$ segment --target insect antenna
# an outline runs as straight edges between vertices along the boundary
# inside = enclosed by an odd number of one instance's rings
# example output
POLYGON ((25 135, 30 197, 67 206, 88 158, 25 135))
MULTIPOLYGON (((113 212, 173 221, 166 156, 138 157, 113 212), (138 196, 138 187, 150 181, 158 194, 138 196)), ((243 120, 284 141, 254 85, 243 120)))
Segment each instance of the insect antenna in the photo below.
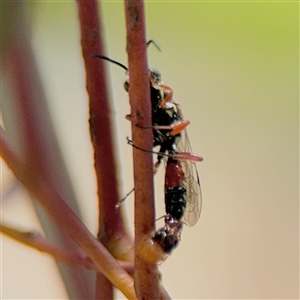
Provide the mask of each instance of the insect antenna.
MULTIPOLYGON (((95 59, 96 58, 106 60, 110 62, 119 66, 125 70, 128 71, 128 68, 123 64, 117 61, 103 55, 96 55, 98 54, 92 56, 94 57, 91 58, 95 59)), ((152 39, 147 42, 147 47, 151 44, 153 44, 160 52, 161 50, 159 46, 159 45, 152 39)))
POLYGON ((96 59, 94 58, 102 59, 106 60, 119 66, 125 70, 128 71, 128 68, 126 66, 119 62, 109 58, 105 56, 99 55, 95 55, 91 58, 96 59))
POLYGON ((128 138, 130 137, 126 137, 127 141, 127 144, 132 146, 132 147, 144 152, 150 153, 157 154, 161 156, 170 157, 172 157, 172 155, 163 153, 161 152, 156 152, 151 150, 147 150, 139 147, 134 144, 133 141, 128 138))
POLYGON ((155 41, 151 39, 151 41, 150 39, 147 43, 147 47, 151 44, 153 44, 161 53, 161 48, 159 46, 155 41))

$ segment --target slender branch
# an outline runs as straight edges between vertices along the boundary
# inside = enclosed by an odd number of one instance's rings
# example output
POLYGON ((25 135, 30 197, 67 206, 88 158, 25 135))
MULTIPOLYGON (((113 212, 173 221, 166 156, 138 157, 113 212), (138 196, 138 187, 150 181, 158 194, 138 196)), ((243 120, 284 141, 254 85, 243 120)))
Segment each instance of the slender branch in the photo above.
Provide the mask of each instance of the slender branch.
MULTIPOLYGON (((89 96, 90 120, 90 129, 91 137, 94 149, 94 164, 96 172, 100 212, 99 217, 99 236, 101 241, 107 243, 114 240, 119 240, 121 235, 127 242, 126 249, 131 248, 132 243, 126 232, 120 209, 116 209, 115 206, 120 199, 118 188, 119 184, 115 151, 116 147, 114 138, 113 113, 111 107, 111 101, 108 92, 106 74, 103 61, 98 59, 94 59, 95 54, 103 54, 104 50, 103 43, 101 39, 101 24, 98 17, 98 6, 96 0, 77 0, 77 4, 81 31, 81 43, 86 72, 86 85, 89 96)), ((114 246, 114 255, 119 255, 115 244, 114 246)), ((122 252, 125 249, 118 249, 122 252)))
POLYGON ((0 227, 0 231, 4 234, 24 244, 42 252, 47 253, 51 255, 57 260, 69 265, 80 265, 88 269, 96 269, 95 266, 89 258, 82 251, 77 249, 73 251, 66 250, 56 246, 52 243, 46 240, 39 232, 35 231, 28 231, 26 232, 17 230, 1 223, 0 227))
MULTIPOLYGON (((74 265, 81 266, 87 269, 98 270, 94 264, 91 260, 81 249, 67 250, 57 246, 45 239, 42 234, 36 231, 21 231, 4 224, 3 225, 3 221, 0 225, 0 232, 9 237, 19 242, 37 250, 46 253, 50 255, 55 259, 63 263, 70 265, 74 265)), ((118 261, 122 268, 126 270, 129 274, 133 274, 134 270, 133 265, 127 262, 118 261)))
MULTIPOLYGON (((36 177, 41 176, 47 185, 53 187, 76 213, 80 218, 80 213, 73 187, 65 166, 48 109, 45 92, 39 74, 31 43, 31 26, 24 1, 17 1, 9 5, 9 11, 4 12, 7 5, 2 1, 3 15, 17 16, 17 22, 8 21, 10 30, 5 48, 2 59, 4 82, 8 83, 5 88, 8 92, 9 97, 4 97, 1 104, 6 132, 22 161, 25 174, 34 173, 36 177), (18 13, 14 14, 11 9, 18 13)), ((86 272, 81 268, 70 267, 62 264, 57 264, 69 298, 91 298, 93 294, 91 290, 91 284, 92 272, 86 272)), ((34 208, 48 240, 66 249, 75 248, 74 242, 58 228, 54 226, 49 218, 36 202, 33 202, 34 208)), ((50 200, 47 205, 52 205, 50 200)))
MULTIPOLYGON (((143 129, 136 126, 137 121, 144 126, 148 126, 152 123, 151 118, 150 85, 149 87, 149 72, 147 62, 146 48, 145 25, 144 6, 143 1, 137 0, 125 0, 125 9, 127 32, 127 45, 128 61, 130 77, 130 87, 129 92, 131 108, 132 126, 132 138, 135 144, 144 149, 152 149, 153 141, 152 130, 143 129)), ((153 170, 152 154, 140 151, 134 148, 133 151, 134 171, 135 193, 135 248, 139 250, 139 245, 148 233, 153 231, 154 227, 155 211, 154 204, 153 177, 152 168, 153 170)), ((135 265, 135 288, 139 299, 158 299, 160 294, 159 289, 159 279, 157 266, 148 264, 140 257, 138 252, 136 252, 135 265)))
MULTIPOLYGON (((113 118, 109 95, 107 87, 107 82, 105 70, 103 62, 100 60, 93 59, 95 55, 105 53, 102 38, 102 25, 98 16, 98 6, 96 0, 77 0, 77 4, 80 22, 81 34, 81 43, 86 72, 87 89, 89 96, 90 118, 90 129, 91 137, 94 149, 94 157, 98 191, 99 207, 99 223, 98 238, 115 257, 121 257, 126 260, 133 261, 132 242, 125 229, 121 214, 121 209, 116 209, 116 205, 121 197, 118 192, 118 186, 117 169, 115 153, 116 148, 113 133, 113 118)), ((102 274, 97 274, 96 287, 96 299, 108 299, 113 297, 113 293, 112 286, 102 274)))
POLYGON ((24 168, 24 163, 19 159, 10 146, 3 129, 0 127, 1 156, 18 179, 26 188, 29 192, 40 204, 60 229, 71 237, 91 259, 99 272, 103 273, 125 296, 131 299, 136 299, 133 287, 133 280, 122 268, 106 249, 88 230, 77 216, 70 208, 53 187, 49 186, 41 176, 37 176, 24 168))

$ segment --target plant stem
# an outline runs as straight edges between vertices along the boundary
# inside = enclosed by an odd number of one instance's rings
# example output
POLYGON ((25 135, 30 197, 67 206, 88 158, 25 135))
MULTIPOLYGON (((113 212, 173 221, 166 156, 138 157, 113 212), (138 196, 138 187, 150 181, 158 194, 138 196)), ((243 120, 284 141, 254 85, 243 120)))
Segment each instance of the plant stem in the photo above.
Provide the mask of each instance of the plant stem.
MULTIPOLYGON (((142 129, 134 125, 138 122, 146 127, 152 125, 151 116, 151 111, 149 73, 147 61, 146 48, 145 26, 144 5, 143 1, 137 0, 125 0, 125 9, 127 33, 127 45, 128 61, 130 77, 130 87, 129 92, 131 108, 132 128, 132 141, 141 148, 151 150, 153 145, 153 140, 152 129, 142 129)), ((135 250, 137 249, 142 240, 154 230, 155 209, 154 204, 153 177, 153 168, 152 155, 148 153, 133 148, 134 173, 135 191, 135 250)), ((159 279, 157 265, 149 265, 140 258, 137 250, 136 250, 135 265, 135 287, 137 295, 139 299, 158 299, 160 294, 159 291, 159 279)))
POLYGON ((95 267, 91 260, 87 257, 85 253, 78 249, 70 250, 66 250, 62 248, 58 247, 52 243, 46 240, 39 232, 35 231, 26 231, 26 232, 14 229, 2 223, 0 226, 0 231, 4 234, 24 244, 42 252, 48 253, 54 258, 59 261, 69 265, 79 265, 84 267, 88 269, 95 269, 95 267))
MULTIPOLYGON (((28 18, 27 3, 23 1, 17 1, 12 4, 1 2, 2 15, 7 17, 6 28, 9 32, 6 36, 5 51, 2 55, 2 68, 3 82, 7 84, 2 87, 4 92, 1 107, 6 131, 11 143, 23 162, 24 172, 34 173, 36 177, 42 177, 49 187, 53 187, 80 218, 80 213, 73 187, 67 172, 63 158, 58 144, 48 108, 42 82, 39 75, 38 68, 32 47, 31 24, 28 18), (10 20, 14 15, 15 21, 10 20)), ((70 298, 92 298, 91 288, 91 280, 93 276, 92 272, 87 272, 81 267, 71 267, 61 264, 57 264, 67 292, 70 298)), ((34 208, 48 240, 64 249, 76 248, 75 244, 68 236, 55 226, 37 202, 33 201, 34 208)))
MULTIPOLYGON (((118 172, 115 154, 116 145, 115 145, 113 120, 112 119, 113 115, 111 107, 111 100, 108 92, 106 74, 103 61, 93 58, 95 54, 104 54, 104 47, 101 38, 101 28, 98 16, 98 8, 97 1, 91 0, 78 0, 77 3, 80 22, 81 34, 81 43, 86 72, 86 85, 89 96, 90 120, 90 130, 94 151, 94 163, 97 179, 100 215, 99 216, 99 234, 101 239, 108 241, 112 239, 118 239, 122 236, 127 238, 128 236, 124 228, 124 223, 122 219, 121 210, 114 207, 120 199, 118 191, 118 172)), ((126 245, 131 246, 131 243, 126 245)))
MULTIPOLYGON (((9 237, 21 243, 39 251, 49 254, 56 260, 69 265, 74 265, 81 266, 87 269, 97 270, 96 266, 95 266, 91 260, 81 249, 77 249, 67 250, 57 246, 45 239, 42 234, 36 231, 21 231, 6 225, 2 222, 0 225, 0 232, 9 237)), ((119 264, 129 273, 133 273, 133 265, 127 262, 119 261, 119 264)))
MULTIPOLYGON (((93 0, 77 0, 81 32, 81 43, 86 72, 87 89, 89 96, 90 120, 90 130, 94 151, 95 170, 96 170, 99 205, 99 223, 98 238, 107 249, 116 257, 126 260, 133 261, 132 242, 125 229, 121 214, 121 209, 116 209, 116 205, 121 198, 118 192, 118 186, 117 167, 115 153, 116 145, 115 145, 111 103, 107 87, 107 83, 106 74, 103 61, 94 59, 94 55, 99 54, 105 54, 102 38, 102 25, 98 15, 98 8, 97 1, 93 0)), ((97 274, 96 287, 96 299, 108 299, 113 297, 113 291, 110 282, 101 274, 97 274)))
POLYGON ((98 271, 102 273, 127 297, 131 299, 136 299, 135 293, 133 289, 133 280, 128 274, 118 263, 107 250, 88 230, 77 216, 70 208, 55 189, 47 184, 44 178, 29 171, 24 168, 24 164, 13 151, 6 137, 4 130, 0 127, 1 156, 18 179, 25 187, 28 191, 40 204, 60 229, 67 234, 78 244, 94 263, 98 271))

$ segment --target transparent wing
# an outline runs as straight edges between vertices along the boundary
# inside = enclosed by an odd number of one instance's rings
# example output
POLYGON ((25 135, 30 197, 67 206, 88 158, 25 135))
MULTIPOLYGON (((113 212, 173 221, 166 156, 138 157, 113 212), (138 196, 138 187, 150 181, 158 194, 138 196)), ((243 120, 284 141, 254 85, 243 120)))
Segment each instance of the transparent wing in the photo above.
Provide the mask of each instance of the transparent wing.
MULTIPOLYGON (((197 169, 196 163, 190 160, 180 161, 185 175, 185 180, 184 184, 187 190, 187 205, 186 210, 184 216, 184 223, 190 226, 194 226, 199 219, 201 213, 202 203, 202 195, 201 191, 200 178, 197 169)), ((177 149, 178 152, 187 152, 192 153, 192 149, 188 135, 187 130, 184 130, 181 135, 181 138, 178 144, 177 149)), ((177 109, 180 109, 179 104, 177 109)))

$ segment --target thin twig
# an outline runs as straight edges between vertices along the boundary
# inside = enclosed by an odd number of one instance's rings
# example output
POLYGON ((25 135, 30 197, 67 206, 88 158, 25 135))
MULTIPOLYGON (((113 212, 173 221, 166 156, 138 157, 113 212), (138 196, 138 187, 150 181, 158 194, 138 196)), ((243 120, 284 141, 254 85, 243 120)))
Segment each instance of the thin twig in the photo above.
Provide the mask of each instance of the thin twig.
POLYGON ((103 61, 99 60, 93 58, 95 54, 104 53, 104 48, 101 39, 101 28, 98 16, 98 8, 97 1, 91 0, 87 1, 83 0, 78 0, 77 4, 80 22, 81 34, 81 42, 86 72, 86 85, 89 96, 90 120, 90 129, 91 137, 94 149, 94 157, 97 180, 100 211, 99 222, 100 238, 109 241, 122 237, 127 239, 128 244, 127 247, 132 245, 127 233, 124 228, 124 223, 122 219, 121 210, 114 207, 120 199, 118 191, 119 184, 115 152, 116 147, 114 138, 113 113, 111 107, 111 102, 107 88, 107 83, 106 74, 103 61))
MULTIPOLYGON (((0 225, 0 232, 9 237, 19 242, 37 250, 46 253, 50 255, 55 259, 63 263, 74 266, 74 265, 81 266, 87 269, 98 270, 94 264, 91 260, 81 249, 67 250, 61 248, 55 245, 44 238, 40 232, 36 231, 21 231, 6 225, 2 222, 0 225)), ((129 274, 133 274, 134 270, 133 265, 127 262, 118 261, 122 268, 126 270, 129 274)))
MULTIPOLYGON (((80 218, 78 203, 60 151, 47 105, 46 98, 33 51, 31 45, 32 39, 30 34, 31 26, 24 1, 17 1, 10 5, 10 9, 18 12, 16 22, 9 21, 10 32, 5 46, 6 50, 2 57, 4 82, 8 83, 5 87, 10 91, 9 98, 3 97, 1 105, 4 124, 11 142, 24 163, 24 171, 43 177, 48 186, 52 186, 68 203, 68 204, 80 218)), ((57 264, 69 298, 92 298, 91 287, 92 272, 86 272, 81 268, 70 267, 62 264, 57 264)), ((69 237, 53 224, 43 210, 33 202, 36 213, 48 240, 59 245, 65 249, 76 248, 75 244, 69 237)), ((10 16, 15 14, 10 10, 5 13, 10 16)), ((1 10, 8 6, 1 2, 1 10)))
POLYGON ((42 252, 47 253, 51 255, 57 260, 66 264, 71 265, 79 265, 84 267, 88 269, 96 269, 95 266, 89 258, 82 251, 77 249, 72 251, 63 249, 54 245, 54 244, 46 240, 39 232, 35 231, 26 231, 26 232, 15 229, 2 223, 1 223, 0 227, 0 231, 4 234, 24 244, 42 252))
MULTIPOLYGON (((136 126, 137 121, 144 126, 148 126, 152 123, 151 118, 150 85, 149 87, 149 72, 147 62, 146 47, 144 6, 143 1, 137 0, 125 0, 125 9, 127 33, 127 45, 128 61, 130 77, 130 87, 129 92, 131 108, 132 126, 132 138, 134 142, 144 149, 152 149, 153 141, 152 131, 143 129, 136 126)), ((153 179, 153 169, 152 154, 133 149, 134 172, 135 192, 135 248, 139 250, 139 245, 144 239, 148 235, 154 230, 155 211, 154 206, 153 179)), ((157 266, 148 264, 139 257, 139 253, 136 251, 135 266, 135 288, 139 299, 158 299, 160 294, 159 289, 159 278, 157 266)))
MULTIPOLYGON (((129 261, 133 261, 132 241, 126 232, 120 209, 115 209, 120 197, 118 190, 118 182, 115 152, 116 147, 114 137, 113 118, 107 85, 106 74, 103 61, 94 59, 95 55, 104 54, 104 47, 102 39, 102 25, 98 16, 98 8, 97 1, 93 0, 77 0, 77 4, 80 22, 81 34, 81 43, 86 72, 87 91, 89 95, 90 120, 90 129, 91 137, 94 149, 94 157, 97 182, 99 205, 99 223, 98 238, 114 256, 129 261)), ((98 274, 96 284, 96 299, 107 299, 112 298, 112 286, 102 274, 98 274)))

